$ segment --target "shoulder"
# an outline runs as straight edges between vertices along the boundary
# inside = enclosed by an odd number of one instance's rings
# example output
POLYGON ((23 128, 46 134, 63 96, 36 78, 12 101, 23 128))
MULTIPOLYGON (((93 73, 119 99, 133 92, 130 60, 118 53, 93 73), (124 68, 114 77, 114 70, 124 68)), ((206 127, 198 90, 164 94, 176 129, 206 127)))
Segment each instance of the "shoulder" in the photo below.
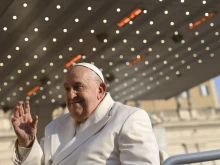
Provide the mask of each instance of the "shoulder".
POLYGON ((112 115, 115 116, 120 116, 121 120, 123 119, 125 120, 129 118, 130 117, 134 118, 132 117, 142 118, 149 119, 148 113, 144 110, 140 108, 130 106, 123 104, 119 102, 115 102, 112 108, 112 115))
POLYGON ((115 102, 112 108, 113 108, 114 111, 117 111, 117 113, 122 113, 131 114, 132 113, 141 111, 142 113, 146 113, 146 114, 148 113, 144 110, 140 108, 136 107, 129 106, 121 103, 119 102, 115 102))

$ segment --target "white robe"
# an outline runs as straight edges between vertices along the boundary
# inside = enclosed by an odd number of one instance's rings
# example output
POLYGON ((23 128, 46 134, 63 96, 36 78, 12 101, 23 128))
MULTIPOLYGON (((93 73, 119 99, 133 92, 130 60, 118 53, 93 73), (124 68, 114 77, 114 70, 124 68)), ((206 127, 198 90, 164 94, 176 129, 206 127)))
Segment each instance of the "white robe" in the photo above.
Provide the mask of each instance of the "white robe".
POLYGON ((42 141, 40 146, 36 139, 30 151, 20 164, 15 162, 19 162, 15 152, 13 158, 15 164, 30 165, 160 165, 158 146, 154 135, 149 117, 145 111, 141 109, 124 105, 118 102, 114 102, 108 92, 103 100, 89 118, 80 127, 76 127, 76 123, 68 113, 52 121, 45 129, 45 136, 42 141))

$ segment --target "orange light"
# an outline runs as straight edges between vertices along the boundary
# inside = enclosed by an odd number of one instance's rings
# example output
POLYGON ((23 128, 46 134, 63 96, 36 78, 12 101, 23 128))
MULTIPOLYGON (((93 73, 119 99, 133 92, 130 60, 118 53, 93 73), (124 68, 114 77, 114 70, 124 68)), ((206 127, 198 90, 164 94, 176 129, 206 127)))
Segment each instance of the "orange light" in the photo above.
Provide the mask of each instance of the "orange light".
POLYGON ((142 13, 142 10, 140 9, 136 9, 134 12, 135 15, 137 16, 142 13))
POLYGON ((135 13, 133 13, 130 15, 130 19, 134 19, 136 17, 135 13))
POLYGON ((147 56, 145 55, 141 55, 138 59, 138 57, 130 62, 129 61, 129 66, 133 66, 134 65, 138 62, 145 58, 147 56))
POLYGON ((124 18, 120 21, 117 23, 118 28, 119 27, 122 27, 129 23, 129 22, 142 13, 144 11, 141 9, 136 9, 130 13, 130 15, 124 18))
POLYGON ((210 14, 206 17, 209 18, 213 17, 215 13, 213 11, 212 13, 208 13, 210 14))
POLYGON ((27 95, 29 96, 33 95, 33 93, 37 92, 40 88, 40 86, 37 86, 35 87, 28 92, 27 95))
POLYGON ((196 21, 194 25, 197 26, 201 24, 201 21, 197 21, 197 23, 196 21))
POLYGON ((202 23, 213 17, 215 14, 215 12, 211 12, 213 13, 210 13, 206 16, 195 22, 191 25, 190 24, 189 29, 193 29, 198 26, 202 23))
POLYGON ((82 58, 82 55, 80 54, 75 57, 70 61, 65 64, 66 67, 69 67, 82 58))
POLYGON ((132 19, 129 18, 125 18, 123 22, 126 24, 132 19))
POLYGON ((205 18, 202 18, 201 21, 204 22, 208 19, 205 18))
POLYGON ((120 27, 121 27, 125 24, 122 22, 120 22, 117 24, 119 28, 120 27))

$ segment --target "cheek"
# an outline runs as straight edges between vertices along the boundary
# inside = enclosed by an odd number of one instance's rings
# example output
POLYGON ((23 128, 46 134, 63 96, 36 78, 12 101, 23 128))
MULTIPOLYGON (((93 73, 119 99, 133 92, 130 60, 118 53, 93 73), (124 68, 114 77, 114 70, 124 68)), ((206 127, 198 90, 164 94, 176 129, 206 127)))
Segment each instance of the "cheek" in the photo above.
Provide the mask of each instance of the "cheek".
POLYGON ((67 95, 65 95, 65 96, 65 100, 67 103, 68 99, 67 95))

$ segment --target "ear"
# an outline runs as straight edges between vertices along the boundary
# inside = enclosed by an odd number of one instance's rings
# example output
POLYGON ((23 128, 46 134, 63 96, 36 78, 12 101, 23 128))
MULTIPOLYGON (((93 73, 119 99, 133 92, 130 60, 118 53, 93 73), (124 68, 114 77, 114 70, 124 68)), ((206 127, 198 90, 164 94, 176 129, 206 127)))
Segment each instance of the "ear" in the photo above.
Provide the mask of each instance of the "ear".
POLYGON ((98 96, 99 98, 97 99, 102 99, 104 97, 106 90, 106 85, 103 81, 101 84, 100 82, 99 88, 99 92, 98 96))

